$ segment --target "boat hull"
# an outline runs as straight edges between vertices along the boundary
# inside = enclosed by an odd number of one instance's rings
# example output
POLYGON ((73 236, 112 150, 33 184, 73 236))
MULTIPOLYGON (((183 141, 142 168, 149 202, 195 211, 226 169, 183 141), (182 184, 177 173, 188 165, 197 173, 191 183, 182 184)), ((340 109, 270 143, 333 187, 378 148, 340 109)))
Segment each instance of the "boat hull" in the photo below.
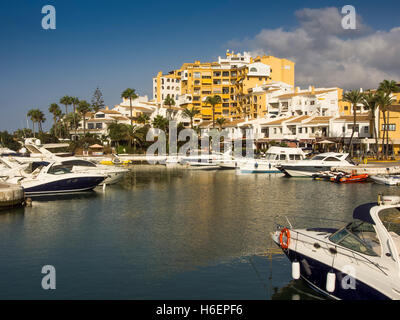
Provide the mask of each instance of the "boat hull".
POLYGON ((105 177, 97 176, 89 177, 74 177, 62 179, 45 183, 39 183, 35 185, 24 186, 25 195, 28 197, 46 196, 51 195, 68 194, 72 193, 88 191, 93 189, 101 183, 102 183, 105 177))
POLYGON ((355 279, 355 289, 347 288, 343 288, 341 284, 343 278, 347 276, 347 275, 329 265, 322 263, 322 262, 300 253, 292 250, 284 250, 284 252, 290 261, 292 262, 296 260, 300 262, 300 272, 301 278, 305 280, 313 289, 333 299, 348 300, 390 300, 391 298, 363 282, 358 279, 355 279), (326 291, 327 272, 335 272, 336 278, 334 292, 330 293, 326 291))
POLYGON ((330 171, 332 167, 328 166, 300 166, 296 167, 292 166, 287 166, 283 165, 278 169, 286 175, 292 177, 303 177, 312 178, 313 176, 314 175, 320 171, 330 171))

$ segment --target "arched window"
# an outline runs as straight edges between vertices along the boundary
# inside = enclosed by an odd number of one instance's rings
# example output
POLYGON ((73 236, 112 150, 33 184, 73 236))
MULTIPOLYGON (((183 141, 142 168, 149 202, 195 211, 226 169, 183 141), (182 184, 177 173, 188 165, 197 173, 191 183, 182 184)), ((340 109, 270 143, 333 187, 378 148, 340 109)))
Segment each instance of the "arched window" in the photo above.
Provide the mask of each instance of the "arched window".
POLYGON ((257 72, 257 69, 255 67, 251 67, 253 68, 250 68, 250 72, 257 72))

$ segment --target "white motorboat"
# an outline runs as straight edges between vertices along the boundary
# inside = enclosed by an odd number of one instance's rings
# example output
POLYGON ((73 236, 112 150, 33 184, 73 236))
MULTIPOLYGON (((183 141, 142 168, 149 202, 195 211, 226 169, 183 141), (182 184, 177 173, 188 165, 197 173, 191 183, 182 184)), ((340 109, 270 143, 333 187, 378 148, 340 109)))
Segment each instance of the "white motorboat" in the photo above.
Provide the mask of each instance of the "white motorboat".
POLYGON ((55 144, 41 145, 40 140, 30 138, 25 140, 25 147, 31 152, 29 158, 22 158, 18 157, 19 162, 23 161, 26 162, 38 161, 40 159, 43 161, 54 161, 69 168, 72 172, 83 173, 85 172, 90 173, 99 173, 108 177, 101 183, 109 185, 117 183, 122 180, 129 171, 128 169, 116 166, 112 166, 97 164, 92 161, 73 156, 69 156, 65 153, 54 153, 49 150, 61 148, 65 149, 68 144, 55 144))
POLYGON ((71 172, 84 173, 98 173, 107 177, 101 184, 111 185, 120 182, 129 171, 128 169, 116 166, 111 166, 96 164, 90 161, 73 157, 67 158, 57 158, 57 160, 60 164, 70 168, 71 172))
POLYGON ((278 166, 278 169, 282 172, 291 177, 306 177, 311 178, 315 173, 322 171, 331 171, 333 167, 337 168, 344 167, 350 167, 355 166, 350 157, 348 153, 339 153, 330 152, 326 153, 323 153, 316 155, 312 158, 293 162, 289 163, 283 163, 278 166))
POLYGON ((222 153, 214 152, 210 153, 206 152, 200 150, 200 151, 193 154, 187 156, 183 156, 180 161, 180 164, 191 170, 215 170, 220 168, 219 164, 227 160, 231 160, 233 158, 229 155, 230 151, 227 153, 222 153))
POLYGON ((373 175, 369 177, 372 180, 376 183, 386 185, 395 186, 400 185, 400 175, 373 175))
POLYGON ((106 179, 106 175, 98 173, 77 173, 72 172, 65 166, 55 162, 50 163, 40 162, 32 162, 23 170, 19 169, 17 174, 15 171, 13 175, 5 179, 6 182, 12 183, 20 185, 24 188, 25 195, 29 197, 46 196, 53 195, 68 194, 92 190, 106 179))
POLYGON ((282 172, 277 168, 278 165, 283 164, 294 162, 305 158, 305 154, 301 148, 297 148, 281 147, 271 146, 267 151, 265 159, 252 159, 240 165, 240 173, 278 173, 282 172))
MULTIPOLYGON (((357 300, 366 299, 370 300, 391 299, 400 299, 400 197, 395 196, 378 197, 378 202, 360 205, 353 211, 353 221, 340 228, 296 228, 288 218, 286 218, 286 226, 279 224, 277 230, 272 236, 273 240, 283 251, 292 263, 292 278, 297 279, 302 278, 314 289, 334 299, 357 300)), ((333 223, 333 219, 327 222, 333 223)), ((306 220, 310 223, 311 219, 306 220)))

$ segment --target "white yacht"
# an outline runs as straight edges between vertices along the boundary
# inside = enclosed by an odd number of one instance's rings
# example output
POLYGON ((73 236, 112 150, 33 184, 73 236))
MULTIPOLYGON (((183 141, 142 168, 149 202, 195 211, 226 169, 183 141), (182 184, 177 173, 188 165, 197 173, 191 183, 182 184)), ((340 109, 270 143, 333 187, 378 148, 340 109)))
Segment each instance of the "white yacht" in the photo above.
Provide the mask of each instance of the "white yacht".
POLYGON ((192 155, 184 156, 180 159, 180 164, 184 166, 188 169, 195 170, 212 170, 219 169, 219 164, 227 160, 231 160, 232 158, 229 151, 225 153, 214 152, 210 153, 199 150, 198 152, 194 152, 192 155))
POLYGON ((103 174, 93 172, 91 173, 77 173, 71 172, 68 168, 61 164, 54 162, 50 163, 42 162, 30 162, 25 169, 20 169, 5 179, 6 182, 21 185, 24 189, 25 195, 28 197, 47 196, 52 195, 68 194, 92 190, 101 183, 102 183, 107 176, 103 174))
POLYGON ((30 158, 18 158, 19 161, 31 162, 40 160, 45 161, 55 161, 69 168, 71 172, 82 173, 86 172, 89 173, 98 173, 107 176, 105 180, 101 183, 109 185, 117 183, 122 180, 129 171, 128 169, 116 166, 112 166, 97 164, 92 161, 79 158, 64 152, 52 153, 49 149, 65 148, 69 144, 57 144, 41 145, 40 140, 31 138, 25 140, 25 146, 30 152, 30 158))
POLYGON ((350 157, 348 153, 341 153, 330 152, 326 153, 323 153, 316 155, 312 158, 293 162, 289 163, 282 163, 278 168, 280 171, 291 177, 311 177, 318 172, 323 171, 331 171, 332 167, 338 168, 343 167, 350 167, 355 166, 350 157))
POLYGON ((291 163, 296 161, 305 159, 305 154, 301 148, 297 148, 281 147, 271 146, 267 151, 265 159, 252 159, 240 164, 240 173, 278 173, 282 172, 276 167, 281 164, 291 163))
POLYGON ((363 300, 400 299, 400 197, 395 196, 378 197, 378 202, 364 204, 356 207, 353 213, 353 221, 338 229, 334 228, 295 228, 290 220, 286 217, 286 227, 279 224, 276 232, 272 236, 273 240, 283 251, 292 263, 292 278, 297 279, 302 278, 313 288, 333 299, 356 300, 363 300))

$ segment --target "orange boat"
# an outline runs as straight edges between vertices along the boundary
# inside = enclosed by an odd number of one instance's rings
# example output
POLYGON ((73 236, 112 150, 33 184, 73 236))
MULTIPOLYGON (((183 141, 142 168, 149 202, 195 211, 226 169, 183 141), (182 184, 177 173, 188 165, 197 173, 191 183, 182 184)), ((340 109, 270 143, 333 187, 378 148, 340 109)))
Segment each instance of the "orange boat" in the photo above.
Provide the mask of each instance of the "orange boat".
POLYGON ((349 175, 339 175, 335 177, 332 177, 331 180, 332 182, 345 183, 364 182, 368 179, 368 174, 361 174, 357 175, 353 174, 349 175))

